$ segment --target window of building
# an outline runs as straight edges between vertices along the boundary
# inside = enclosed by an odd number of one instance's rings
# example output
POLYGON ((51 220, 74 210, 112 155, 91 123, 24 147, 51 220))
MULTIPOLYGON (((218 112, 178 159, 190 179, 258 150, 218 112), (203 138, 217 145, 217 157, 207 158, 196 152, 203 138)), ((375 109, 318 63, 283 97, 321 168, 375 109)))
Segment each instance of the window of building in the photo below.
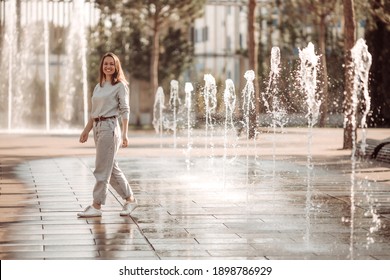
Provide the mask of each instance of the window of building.
POLYGON ((196 29, 195 28, 193 33, 194 35, 193 36, 195 44, 196 43, 198 43, 198 30, 196 29))
POLYGON ((198 28, 194 28, 192 32, 193 34, 193 39, 194 43, 199 43, 208 41, 208 27, 206 26, 207 27, 198 28))
POLYGON ((204 42, 208 41, 208 28, 206 25, 202 30, 202 41, 204 42))

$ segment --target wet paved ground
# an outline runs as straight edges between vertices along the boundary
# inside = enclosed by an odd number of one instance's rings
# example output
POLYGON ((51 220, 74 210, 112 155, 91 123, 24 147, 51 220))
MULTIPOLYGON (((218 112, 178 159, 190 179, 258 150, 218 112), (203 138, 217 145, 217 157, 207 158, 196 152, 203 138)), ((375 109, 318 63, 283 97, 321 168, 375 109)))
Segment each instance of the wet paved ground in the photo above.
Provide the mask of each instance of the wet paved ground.
MULTIPOLYGON (((390 259, 390 165, 381 162, 351 161, 349 152, 340 150, 342 131, 338 129, 319 129, 315 131, 311 148, 313 169, 307 168, 307 129, 288 129, 283 135, 261 134, 256 143, 239 140, 236 150, 230 147, 224 148, 224 138, 216 135, 212 140, 194 136, 189 153, 185 133, 178 140, 174 149, 171 136, 158 137, 151 133, 131 132, 130 147, 119 152, 120 165, 132 186, 140 205, 130 217, 119 217, 122 200, 111 190, 101 218, 77 218, 75 214, 90 204, 93 184, 94 150, 91 138, 87 145, 78 144, 78 135, 0 135, 0 223, 0 259, 240 259, 390 259)), ((389 136, 389 130, 369 130, 368 137, 383 139, 389 136)))

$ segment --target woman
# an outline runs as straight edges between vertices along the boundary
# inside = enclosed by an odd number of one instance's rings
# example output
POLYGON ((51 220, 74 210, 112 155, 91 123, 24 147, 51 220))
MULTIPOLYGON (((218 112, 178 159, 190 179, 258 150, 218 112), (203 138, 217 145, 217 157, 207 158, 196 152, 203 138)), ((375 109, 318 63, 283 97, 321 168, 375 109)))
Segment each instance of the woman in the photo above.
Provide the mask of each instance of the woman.
POLYGON ((82 212, 78 213, 78 217, 96 217, 102 215, 101 206, 105 204, 109 183, 125 201, 123 208, 119 215, 125 216, 129 215, 137 206, 137 202, 134 197, 133 192, 128 182, 123 173, 119 168, 115 157, 121 143, 123 147, 128 147, 128 123, 130 110, 129 105, 129 91, 125 77, 118 57, 112 53, 107 53, 101 59, 100 66, 99 83, 95 86, 92 97, 92 105, 90 117, 88 122, 80 136, 80 142, 85 143, 88 139, 89 132, 93 129, 94 138, 96 149, 96 158, 94 175, 96 179, 96 183, 93 190, 93 203, 82 212), (121 118, 122 128, 122 134, 120 128, 118 118, 121 118))

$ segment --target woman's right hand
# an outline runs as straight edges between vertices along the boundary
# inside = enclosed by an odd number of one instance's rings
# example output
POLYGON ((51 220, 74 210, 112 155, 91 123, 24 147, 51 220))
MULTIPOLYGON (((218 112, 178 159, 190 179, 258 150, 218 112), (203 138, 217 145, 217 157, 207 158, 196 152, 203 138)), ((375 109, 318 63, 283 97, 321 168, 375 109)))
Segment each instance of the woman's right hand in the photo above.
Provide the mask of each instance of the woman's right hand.
POLYGON ((79 142, 80 141, 82 143, 84 143, 88 140, 89 132, 83 131, 80 136, 79 142))
POLYGON ((88 140, 89 132, 92 130, 93 126, 93 121, 92 117, 90 117, 87 124, 84 129, 82 133, 81 134, 79 139, 80 143, 84 143, 88 140))

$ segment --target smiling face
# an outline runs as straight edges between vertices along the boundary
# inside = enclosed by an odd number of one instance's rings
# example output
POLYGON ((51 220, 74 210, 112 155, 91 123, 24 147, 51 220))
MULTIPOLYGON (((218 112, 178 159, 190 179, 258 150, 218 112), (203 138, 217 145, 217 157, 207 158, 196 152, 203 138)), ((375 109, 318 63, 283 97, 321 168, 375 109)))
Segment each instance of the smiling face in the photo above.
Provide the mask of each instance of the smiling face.
POLYGON ((99 83, 102 87, 104 82, 109 82, 113 85, 114 85, 119 82, 124 82, 128 84, 122 69, 121 64, 119 58, 113 53, 109 52, 105 54, 104 54, 100 62, 99 75, 99 83))
POLYGON ((107 81, 111 81, 112 77, 112 76, 116 71, 115 63, 114 58, 110 56, 106 56, 103 61, 102 66, 102 70, 105 76, 105 80, 107 81))

